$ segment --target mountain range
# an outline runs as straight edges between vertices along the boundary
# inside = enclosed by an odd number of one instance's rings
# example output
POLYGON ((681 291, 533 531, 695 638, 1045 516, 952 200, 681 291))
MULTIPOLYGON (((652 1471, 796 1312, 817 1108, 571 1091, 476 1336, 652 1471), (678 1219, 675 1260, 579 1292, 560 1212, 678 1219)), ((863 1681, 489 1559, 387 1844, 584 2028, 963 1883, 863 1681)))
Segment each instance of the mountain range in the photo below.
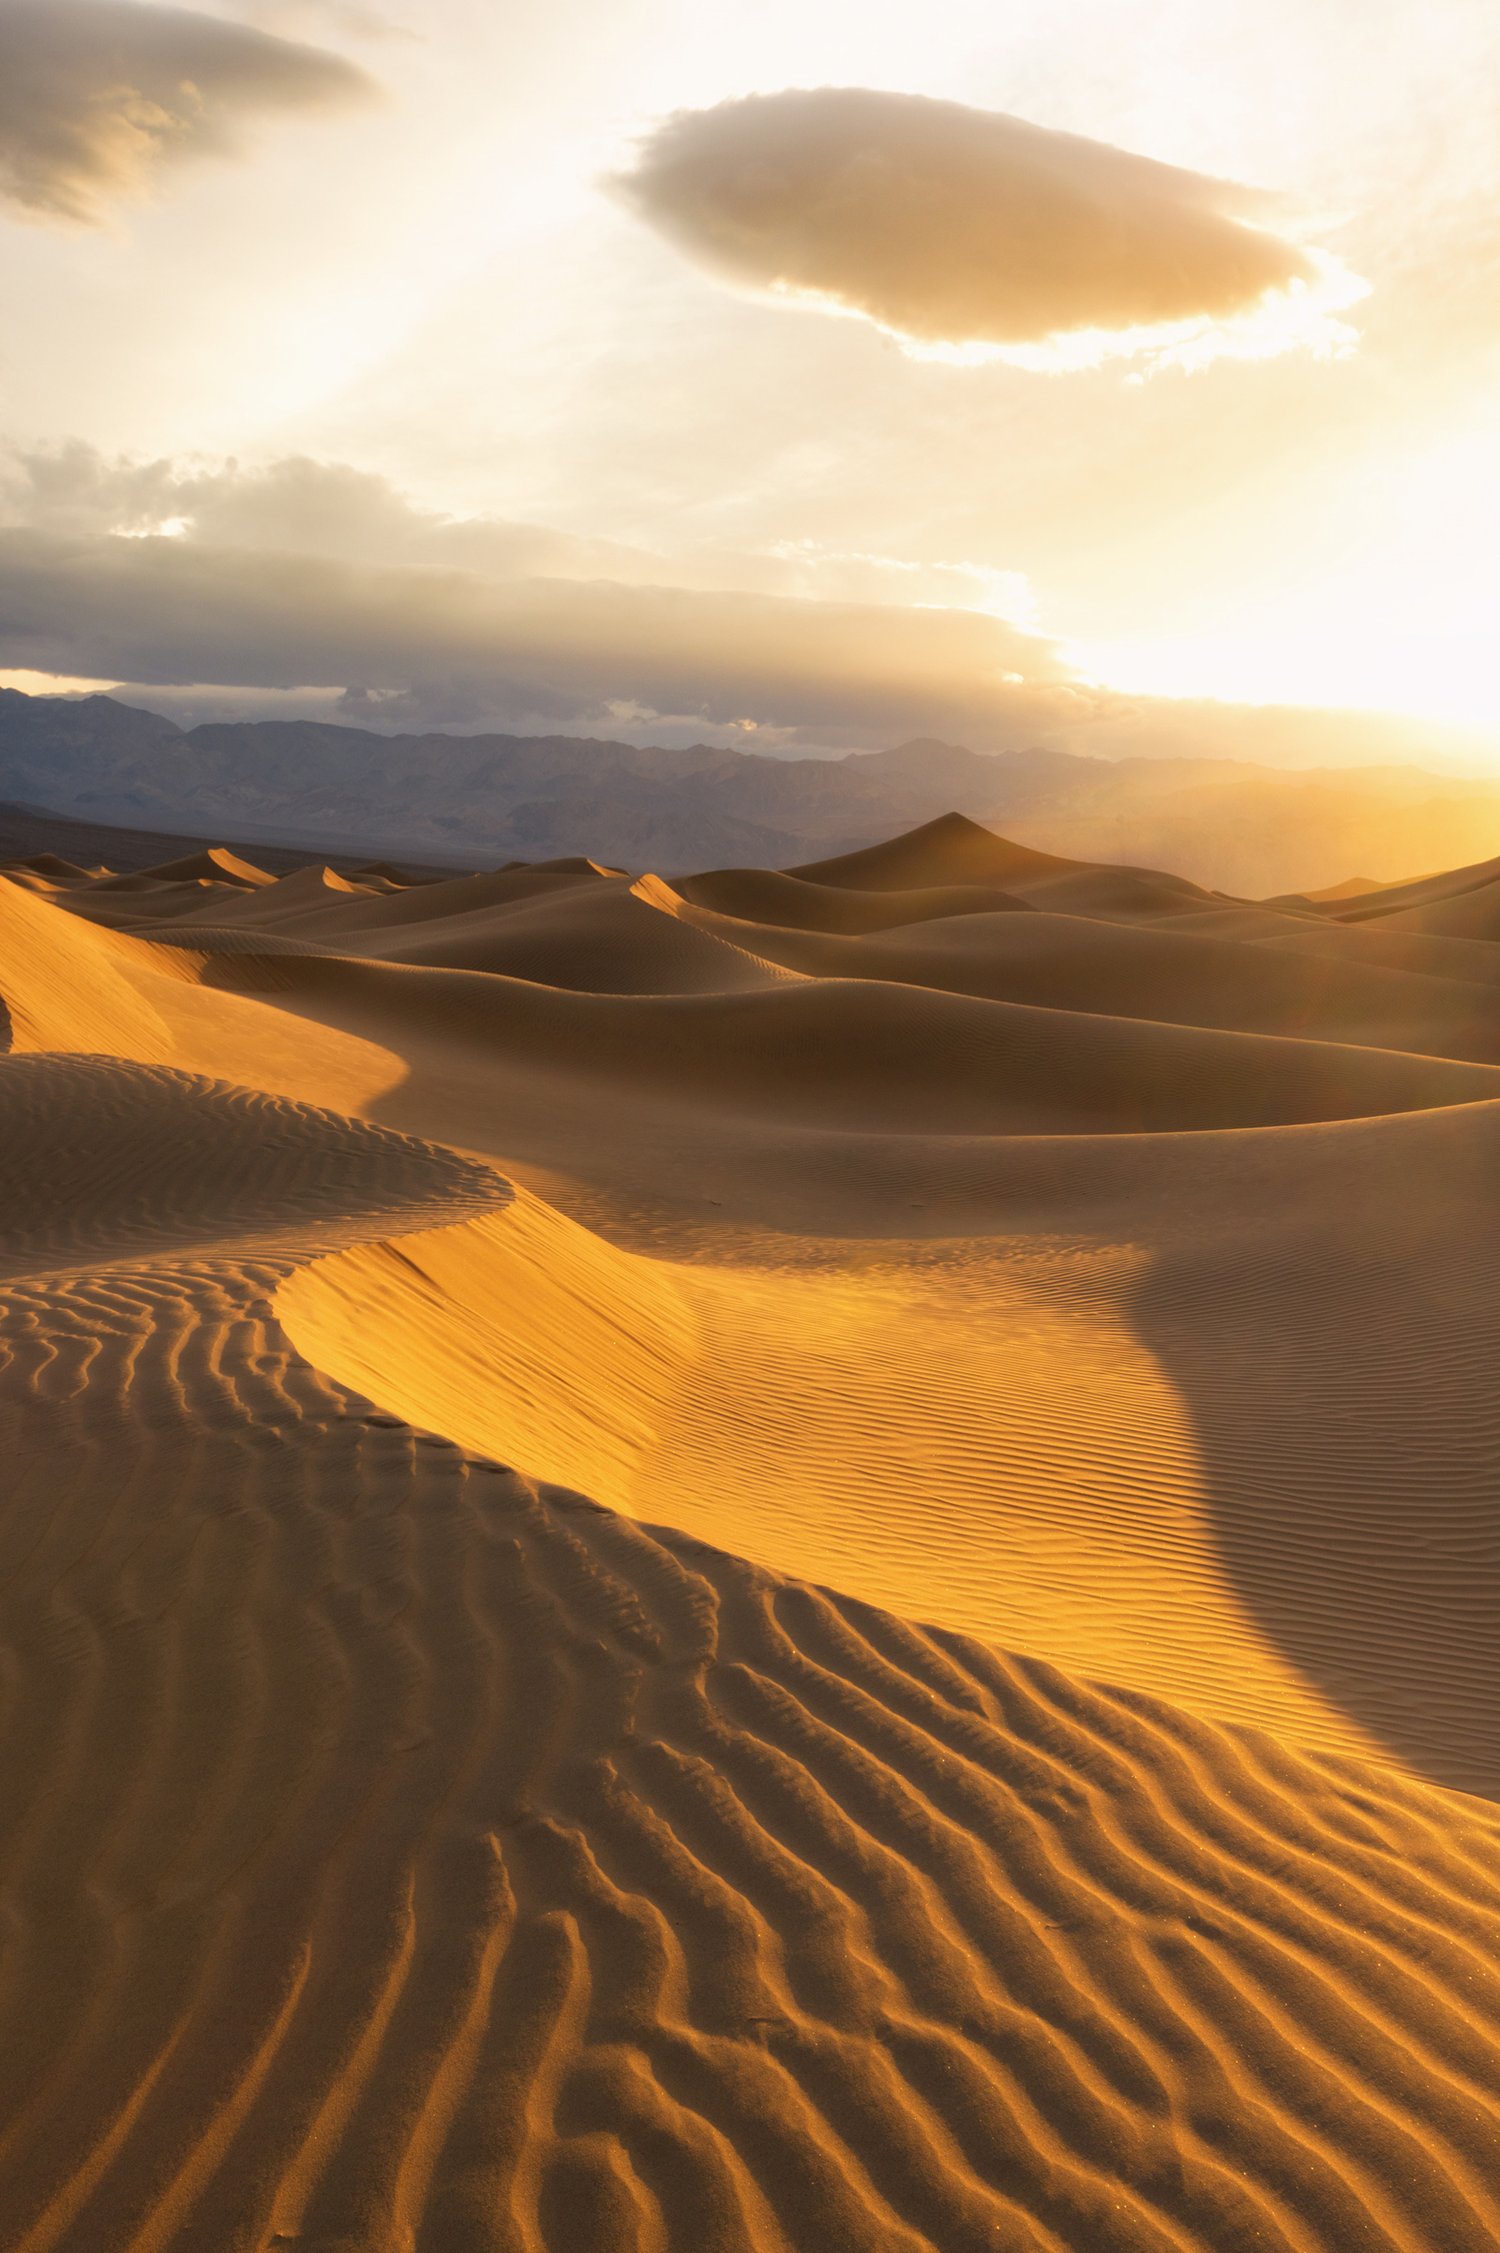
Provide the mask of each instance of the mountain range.
POLYGON ((0 799, 77 820, 400 856, 448 866, 586 853, 628 866, 778 865, 853 850, 952 808, 1047 852, 1176 867, 1196 882, 1243 895, 1304 891, 1358 877, 1386 881, 1500 851, 1500 782, 1438 774, 1414 765, 1288 771, 1235 760, 1186 757, 1106 760, 1040 747, 985 754, 928 738, 835 759, 785 759, 704 745, 678 749, 563 736, 387 734, 309 720, 212 723, 189 728, 106 695, 40 698, 0 689, 0 799))

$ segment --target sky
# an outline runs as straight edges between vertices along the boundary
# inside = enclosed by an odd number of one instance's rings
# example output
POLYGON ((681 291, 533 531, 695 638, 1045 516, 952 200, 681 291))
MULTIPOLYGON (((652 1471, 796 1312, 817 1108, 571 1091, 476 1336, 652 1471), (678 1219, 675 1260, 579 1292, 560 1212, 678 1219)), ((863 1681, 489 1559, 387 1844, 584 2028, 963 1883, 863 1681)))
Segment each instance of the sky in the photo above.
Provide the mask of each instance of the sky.
POLYGON ((0 680, 35 690, 110 684, 183 717, 300 711, 388 727, 480 727, 837 752, 931 734, 989 749, 1043 739, 1095 751, 1198 750, 1317 763, 1396 756, 1500 765, 1500 11, 1479 0, 983 0, 609 0, 203 0, 0 0, 0 603, 0 680))

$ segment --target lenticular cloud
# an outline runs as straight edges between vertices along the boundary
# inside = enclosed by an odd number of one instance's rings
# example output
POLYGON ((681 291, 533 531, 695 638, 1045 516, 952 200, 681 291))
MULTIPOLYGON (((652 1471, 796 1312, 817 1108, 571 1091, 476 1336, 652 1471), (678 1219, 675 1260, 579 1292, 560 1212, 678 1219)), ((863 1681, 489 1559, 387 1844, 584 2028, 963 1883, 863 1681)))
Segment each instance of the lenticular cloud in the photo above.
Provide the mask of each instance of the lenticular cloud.
POLYGON ((1155 339, 1260 317, 1278 304, 1349 302, 1350 287, 1331 293, 1332 262, 1268 225, 1278 208, 1271 196, 1087 139, 949 101, 861 89, 820 89, 749 97, 667 119, 615 187, 640 216, 721 278, 867 318, 921 350, 1010 353, 1063 346, 1058 364, 1104 356, 1091 347, 1106 338, 1155 339), (1067 352, 1068 340, 1088 340, 1083 352, 1067 352))

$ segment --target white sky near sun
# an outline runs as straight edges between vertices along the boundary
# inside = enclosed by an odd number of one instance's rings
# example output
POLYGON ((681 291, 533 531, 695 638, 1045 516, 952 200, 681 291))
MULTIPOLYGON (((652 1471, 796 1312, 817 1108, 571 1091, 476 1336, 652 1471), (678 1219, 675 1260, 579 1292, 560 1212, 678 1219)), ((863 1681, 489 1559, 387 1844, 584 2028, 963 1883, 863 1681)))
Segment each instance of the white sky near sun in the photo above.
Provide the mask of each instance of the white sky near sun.
POLYGON ((122 208, 106 229, 69 231, 0 219, 0 286, 14 319, 0 348, 0 433, 21 445, 81 438, 112 454, 270 458, 302 452, 380 472, 421 505, 465 516, 490 512, 696 559, 792 548, 892 560, 909 600, 954 600, 949 564, 973 565, 973 597, 1014 614, 1027 584, 1035 618, 1088 675, 1139 691, 1376 707, 1493 723, 1500 757, 1500 410, 1500 9, 1478 0, 923 0, 737 0, 379 0, 391 35, 361 37, 355 9, 199 0, 204 12, 259 24, 355 57, 385 89, 378 106, 261 128, 242 160, 176 171, 153 202, 122 208), (1370 291, 1351 311, 1348 348, 1148 374, 1119 361, 1076 374, 918 361, 870 326, 729 291, 618 206, 600 181, 668 111, 824 83, 924 93, 984 106, 1285 195, 1370 291))

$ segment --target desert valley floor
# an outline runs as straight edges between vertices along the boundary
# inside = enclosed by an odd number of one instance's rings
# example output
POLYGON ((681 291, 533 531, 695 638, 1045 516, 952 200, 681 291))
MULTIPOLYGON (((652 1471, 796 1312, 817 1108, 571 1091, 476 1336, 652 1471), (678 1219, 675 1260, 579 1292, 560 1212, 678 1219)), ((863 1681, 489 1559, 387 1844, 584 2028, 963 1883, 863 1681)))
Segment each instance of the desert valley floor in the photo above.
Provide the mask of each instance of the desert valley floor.
POLYGON ((1500 863, 1341 896, 1246 904, 1159 873, 1050 859, 954 817, 834 863, 663 879, 572 861, 417 883, 384 866, 273 877, 227 849, 126 876, 41 855, 0 875, 5 1292, 0 1307, 0 2245, 15 2253, 1273 2253, 1486 2253, 1500 2229, 1500 863))

